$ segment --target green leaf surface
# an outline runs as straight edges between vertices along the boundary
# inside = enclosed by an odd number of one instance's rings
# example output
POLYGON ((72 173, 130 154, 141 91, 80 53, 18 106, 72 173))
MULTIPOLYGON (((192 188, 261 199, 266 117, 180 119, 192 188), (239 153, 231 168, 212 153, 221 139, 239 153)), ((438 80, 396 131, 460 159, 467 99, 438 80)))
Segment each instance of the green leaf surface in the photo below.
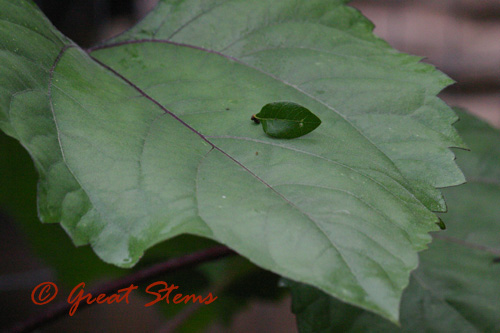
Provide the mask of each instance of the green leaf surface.
POLYGON ((58 281, 68 288, 72 288, 82 281, 91 282, 98 279, 113 277, 130 272, 105 263, 96 256, 89 247, 75 247, 64 231, 57 225, 49 225, 39 223, 36 206, 36 186, 37 174, 29 157, 24 149, 20 146, 18 142, 0 132, 0 213, 7 215, 22 233, 23 238, 28 241, 30 249, 55 271, 58 281))
POLYGON ((308 109, 292 102, 273 102, 265 105, 258 114, 252 116, 252 120, 262 124, 264 132, 272 137, 279 138, 290 139, 300 137, 311 132, 321 124, 321 120, 308 109))
POLYGON ((227 245, 258 265, 286 277, 316 286, 334 296, 397 321, 400 295, 418 261, 417 253, 430 241, 429 231, 437 230, 437 218, 432 212, 446 209, 438 187, 457 185, 464 180, 448 147, 463 144, 451 125, 457 117, 435 94, 452 81, 418 58, 398 53, 372 34, 372 25, 357 12, 340 1, 256 1, 161 1, 155 10, 133 29, 112 41, 87 51, 80 49, 58 33, 29 1, 0 0, 0 128, 27 148, 40 175, 38 199, 40 218, 45 222, 59 222, 77 245, 89 244, 104 261, 124 267, 133 266, 150 246, 183 233, 203 236, 227 245), (270 101, 291 100, 315 112, 324 124, 305 137, 281 141, 271 138, 247 121, 248 115, 270 101))
POLYGON ((312 287, 302 284, 290 282, 293 298, 293 311, 297 315, 298 325, 301 332, 485 332, 500 332, 500 264, 494 260, 500 256, 500 204, 500 132, 483 122, 464 112, 460 112, 459 132, 471 148, 471 152, 457 152, 459 163, 466 175, 468 183, 457 188, 446 189, 445 194, 449 208, 448 214, 442 216, 448 227, 447 231, 436 233, 429 250, 420 253, 420 266, 412 275, 410 285, 404 292, 401 305, 401 328, 380 317, 339 301, 312 287))

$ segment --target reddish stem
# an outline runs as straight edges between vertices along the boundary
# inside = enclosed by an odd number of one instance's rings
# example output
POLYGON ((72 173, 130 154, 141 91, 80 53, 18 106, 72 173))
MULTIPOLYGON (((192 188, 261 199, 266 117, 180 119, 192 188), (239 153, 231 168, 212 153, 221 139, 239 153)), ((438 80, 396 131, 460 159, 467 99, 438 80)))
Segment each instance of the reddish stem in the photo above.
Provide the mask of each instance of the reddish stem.
MULTIPOLYGON (((220 259, 236 253, 234 251, 224 246, 218 246, 183 256, 178 258, 174 258, 141 270, 134 273, 105 283, 95 287, 89 292, 93 295, 106 294, 113 293, 120 289, 128 287, 132 284, 137 284, 145 280, 181 269, 189 268, 199 264, 220 259)), ((27 320, 11 327, 7 332, 29 332, 46 325, 51 322, 63 316, 68 314, 72 304, 65 302, 60 302, 52 306, 42 313, 27 320)), ((80 309, 88 306, 87 302, 82 302, 79 306, 80 309)))

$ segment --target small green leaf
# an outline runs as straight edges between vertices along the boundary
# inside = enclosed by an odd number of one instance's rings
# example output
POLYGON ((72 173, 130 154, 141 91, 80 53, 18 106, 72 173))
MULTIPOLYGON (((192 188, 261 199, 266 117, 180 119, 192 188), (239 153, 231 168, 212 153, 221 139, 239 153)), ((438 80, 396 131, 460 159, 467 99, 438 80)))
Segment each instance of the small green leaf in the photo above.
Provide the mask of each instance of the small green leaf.
POLYGON ((290 139, 299 137, 308 134, 317 128, 321 123, 320 119, 308 109, 298 104, 291 102, 273 102, 265 105, 258 114, 252 116, 252 120, 258 124, 262 122, 263 129, 265 133, 272 137, 290 139))

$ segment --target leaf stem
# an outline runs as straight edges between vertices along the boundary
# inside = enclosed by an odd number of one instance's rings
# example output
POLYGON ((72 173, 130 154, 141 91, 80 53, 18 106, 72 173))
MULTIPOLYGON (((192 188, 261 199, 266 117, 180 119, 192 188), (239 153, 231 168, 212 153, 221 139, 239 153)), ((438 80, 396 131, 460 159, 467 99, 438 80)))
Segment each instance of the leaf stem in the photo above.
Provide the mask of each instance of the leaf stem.
MULTIPOLYGON (((113 293, 120 289, 128 287, 133 283, 136 284, 154 277, 182 269, 193 267, 199 264, 223 258, 237 253, 225 246, 217 246, 211 248, 168 260, 138 271, 134 273, 99 285, 89 291, 92 295, 107 294, 113 293)), ((11 327, 7 332, 29 332, 46 325, 69 313, 72 304, 65 302, 59 302, 37 316, 34 316, 24 322, 18 323, 11 327)), ((79 310, 88 306, 87 302, 82 302, 79 306, 79 310)))

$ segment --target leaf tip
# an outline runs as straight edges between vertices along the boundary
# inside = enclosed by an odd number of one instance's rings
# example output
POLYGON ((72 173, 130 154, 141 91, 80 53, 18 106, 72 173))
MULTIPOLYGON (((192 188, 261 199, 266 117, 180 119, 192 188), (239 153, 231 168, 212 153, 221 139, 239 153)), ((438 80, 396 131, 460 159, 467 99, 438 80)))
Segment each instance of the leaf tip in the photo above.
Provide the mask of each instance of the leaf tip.
POLYGON ((438 217, 438 222, 435 223, 439 226, 439 228, 442 230, 446 230, 446 226, 442 219, 438 217))

